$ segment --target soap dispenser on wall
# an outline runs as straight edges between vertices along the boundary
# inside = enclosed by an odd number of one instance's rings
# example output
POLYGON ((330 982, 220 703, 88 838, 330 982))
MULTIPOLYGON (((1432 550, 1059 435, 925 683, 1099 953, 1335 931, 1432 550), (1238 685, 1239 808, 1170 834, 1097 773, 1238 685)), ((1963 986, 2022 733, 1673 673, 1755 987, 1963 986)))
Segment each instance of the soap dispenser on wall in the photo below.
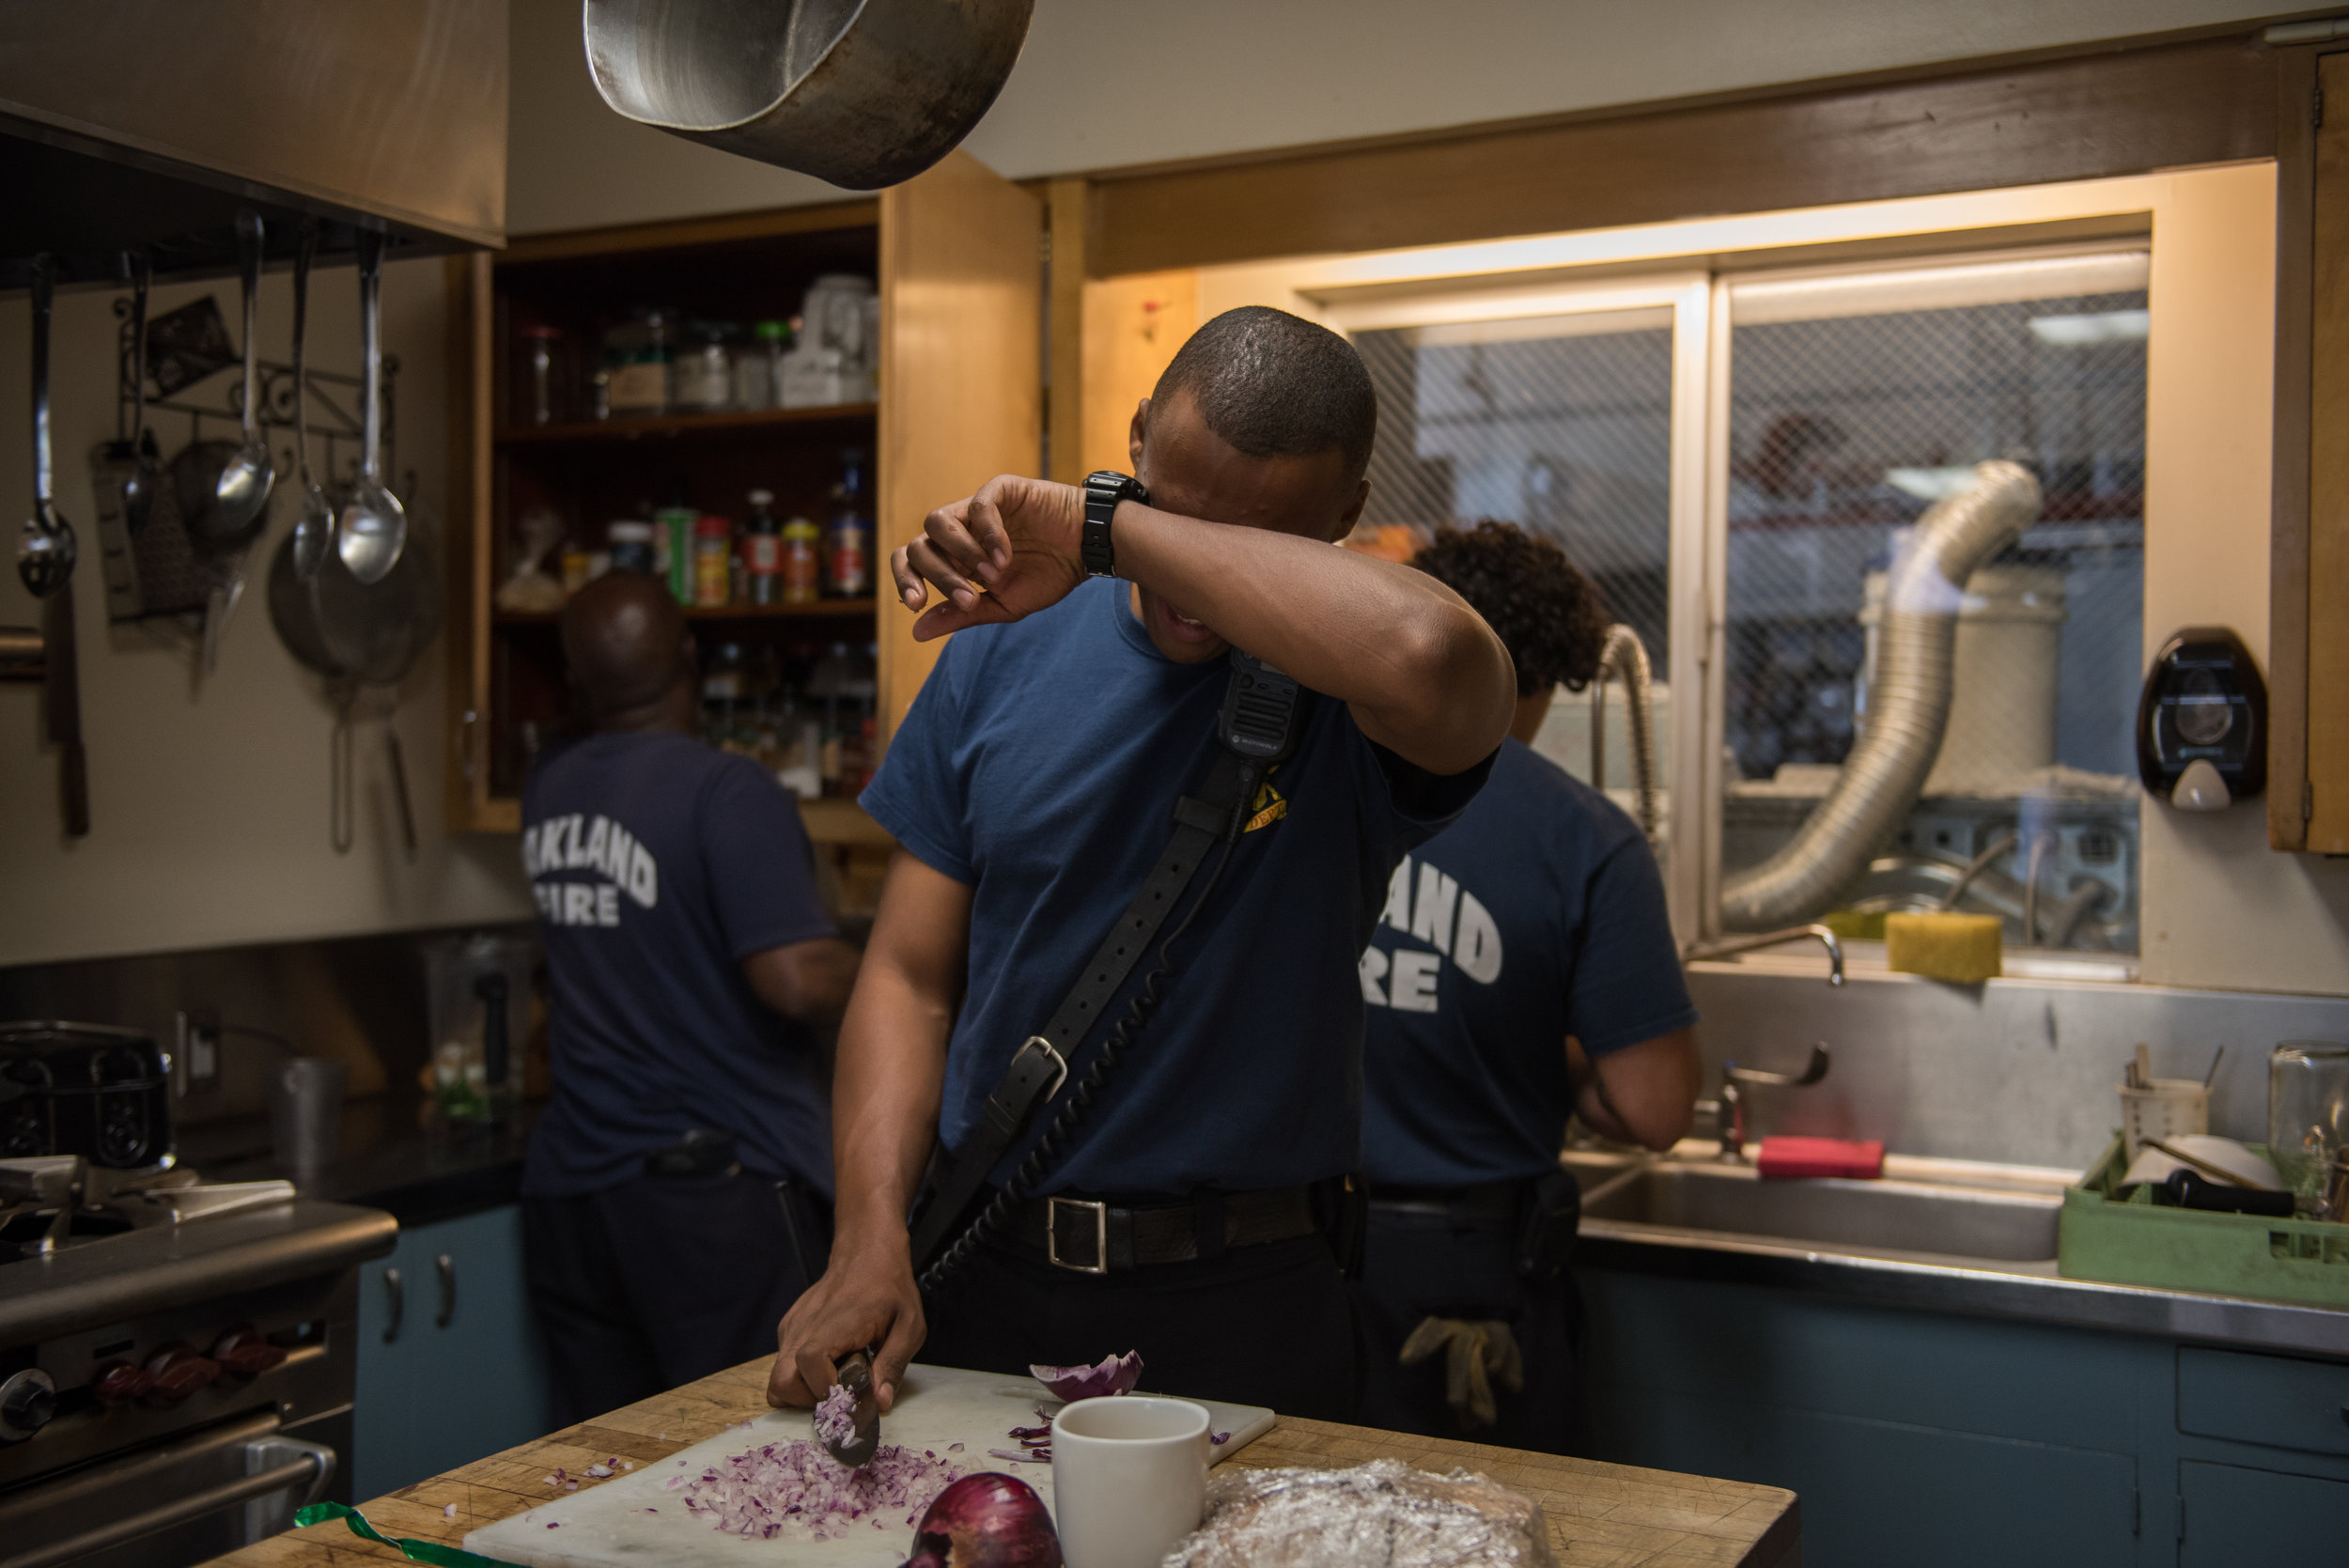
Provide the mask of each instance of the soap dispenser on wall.
POLYGON ((2183 810, 2216 811, 2262 793, 2265 784, 2267 697, 2263 679, 2248 647, 2232 629, 2221 628, 2187 628, 2170 636, 2157 656, 2143 686, 2137 724, 2137 754, 2141 780, 2149 792, 2183 810))

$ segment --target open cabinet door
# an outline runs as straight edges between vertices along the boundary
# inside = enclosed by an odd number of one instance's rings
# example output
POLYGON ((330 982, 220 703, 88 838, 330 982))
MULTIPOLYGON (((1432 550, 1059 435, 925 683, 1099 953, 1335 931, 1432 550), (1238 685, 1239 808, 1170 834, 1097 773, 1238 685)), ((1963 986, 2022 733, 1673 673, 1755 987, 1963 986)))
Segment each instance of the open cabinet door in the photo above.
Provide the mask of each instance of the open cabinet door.
POLYGON ((969 494, 998 473, 1038 474, 1041 456, 1042 202, 958 150, 928 172, 881 194, 879 225, 879 288, 882 309, 877 496, 879 720, 884 746, 937 660, 943 641, 917 644, 910 634, 915 617, 896 602, 886 572, 889 556, 917 535, 929 509, 969 494))

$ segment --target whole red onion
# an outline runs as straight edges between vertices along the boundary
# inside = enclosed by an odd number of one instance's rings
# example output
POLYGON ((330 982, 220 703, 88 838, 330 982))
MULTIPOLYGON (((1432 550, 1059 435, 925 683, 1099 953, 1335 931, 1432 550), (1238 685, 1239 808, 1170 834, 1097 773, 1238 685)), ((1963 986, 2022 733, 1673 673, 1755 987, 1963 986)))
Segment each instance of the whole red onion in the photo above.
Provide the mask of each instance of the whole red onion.
POLYGON ((1050 1514, 1035 1492, 1020 1480, 1002 1473, 984 1472, 958 1479, 939 1495, 919 1520, 911 1554, 901 1568, 1060 1568, 1062 1557, 1050 1514))

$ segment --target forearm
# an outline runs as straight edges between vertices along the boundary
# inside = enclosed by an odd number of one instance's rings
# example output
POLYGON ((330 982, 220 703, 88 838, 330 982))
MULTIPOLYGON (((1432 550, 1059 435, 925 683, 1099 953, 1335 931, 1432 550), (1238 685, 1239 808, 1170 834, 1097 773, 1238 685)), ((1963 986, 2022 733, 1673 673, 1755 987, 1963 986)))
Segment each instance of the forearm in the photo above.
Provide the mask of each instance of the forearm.
POLYGON ((869 963, 852 997, 840 1034, 833 1090, 836 1248, 905 1247, 906 1216, 935 1140, 952 1009, 892 965, 869 963))
POLYGON ((1510 656, 1488 626, 1454 593, 1423 573, 1280 531, 1206 522, 1129 501, 1120 505, 1113 522, 1117 573, 1159 596, 1219 634, 1312 689, 1350 704, 1371 737, 1434 773, 1458 772, 1476 764, 1499 745, 1514 714, 1516 681, 1510 656))

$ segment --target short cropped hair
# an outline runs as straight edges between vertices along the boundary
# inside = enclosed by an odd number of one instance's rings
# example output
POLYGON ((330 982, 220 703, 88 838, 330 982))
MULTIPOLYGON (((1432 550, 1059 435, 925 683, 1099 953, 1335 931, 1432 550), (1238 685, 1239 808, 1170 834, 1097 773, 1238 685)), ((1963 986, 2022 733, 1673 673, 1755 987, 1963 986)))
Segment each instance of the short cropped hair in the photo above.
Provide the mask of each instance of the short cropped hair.
POLYGON ((1177 390, 1188 390, 1210 431, 1251 458, 1309 456, 1334 450, 1343 453, 1351 485, 1366 472, 1377 431, 1377 396, 1367 370, 1353 347, 1341 335, 1282 310, 1245 305, 1223 313, 1201 326, 1181 347, 1157 384, 1153 401, 1165 399, 1177 390))
POLYGON ((1411 563, 1455 591, 1487 622, 1508 649, 1516 664, 1519 695, 1528 697, 1560 684, 1580 691, 1596 675, 1611 621, 1601 592, 1553 543, 1508 523, 1486 520, 1469 529, 1440 528, 1411 563))

